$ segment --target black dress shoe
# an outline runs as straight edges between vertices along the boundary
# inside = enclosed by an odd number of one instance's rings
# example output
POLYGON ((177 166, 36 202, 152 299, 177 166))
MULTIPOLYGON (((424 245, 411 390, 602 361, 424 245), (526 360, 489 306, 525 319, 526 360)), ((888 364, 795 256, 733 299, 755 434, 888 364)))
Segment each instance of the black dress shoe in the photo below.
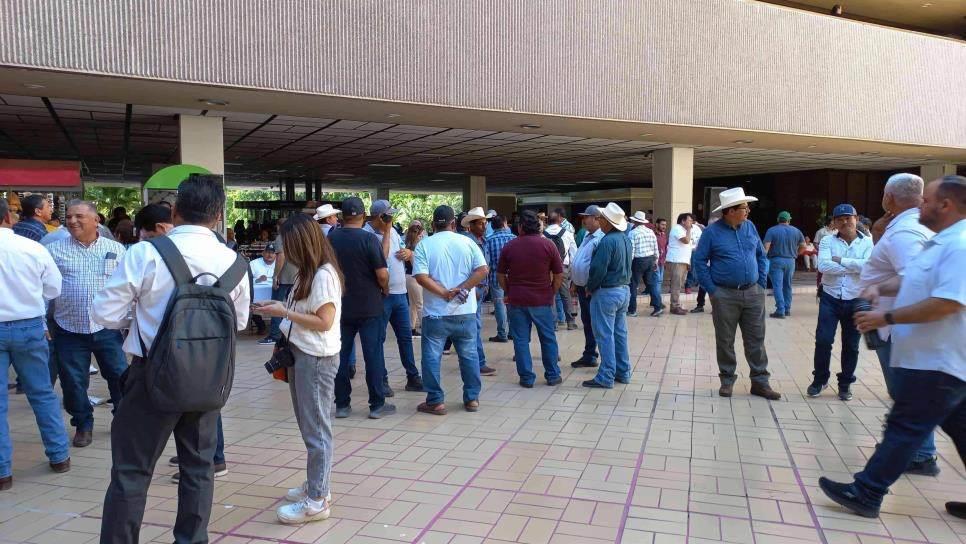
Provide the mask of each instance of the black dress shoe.
POLYGON ((704 313, 704 307, 699 305, 700 306, 697 306, 688 313, 690 313, 694 314, 699 313, 704 313))
POLYGON ((587 380, 582 382, 582 386, 589 388, 595 388, 610 389, 612 388, 599 383, 594 380, 587 380))
POLYGON ((951 501, 946 503, 945 506, 946 509, 949 514, 957 518, 966 519, 966 502, 955 502, 951 501))
POLYGON ((509 339, 498 336, 494 336, 489 338, 490 343, 491 342, 500 343, 508 343, 509 339))
POLYGON ((533 388, 534 384, 532 383, 528 383, 521 380, 519 383, 520 386, 526 388, 533 388))
POLYGON ((784 313, 780 313, 776 311, 775 313, 769 314, 769 317, 779 319, 784 319, 785 317, 784 313))
POLYGON ((558 376, 547 381, 547 385, 549 386, 553 386, 560 385, 562 382, 562 378, 558 376))
POLYGON ((588 361, 582 358, 571 363, 571 367, 576 368, 594 368, 598 366, 598 363, 595 361, 588 361))

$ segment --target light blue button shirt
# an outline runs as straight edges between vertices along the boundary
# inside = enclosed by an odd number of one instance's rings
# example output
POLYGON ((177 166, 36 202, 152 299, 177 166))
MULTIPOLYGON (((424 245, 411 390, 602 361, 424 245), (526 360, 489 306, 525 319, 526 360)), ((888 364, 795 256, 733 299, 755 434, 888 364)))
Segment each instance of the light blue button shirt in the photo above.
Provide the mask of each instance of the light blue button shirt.
POLYGON ((860 231, 852 242, 848 243, 837 234, 824 237, 819 246, 817 265, 818 271, 822 273, 822 286, 825 293, 837 299, 844 300, 854 300, 861 292, 861 283, 860 278, 863 267, 869 259, 873 249, 873 243, 870 236, 865 236, 860 231), (832 258, 837 256, 841 259, 840 263, 833 262, 832 258))
POLYGON ((602 230, 598 229, 594 233, 586 235, 574 258, 570 268, 571 281, 575 284, 582 287, 585 286, 589 278, 590 268, 593 253, 604 234, 602 230))
MULTIPOLYGON (((386 258, 389 275, 389 294, 407 294, 407 290, 405 274, 405 262, 400 260, 394 255, 404 247, 401 239, 395 229, 390 228, 390 237, 391 235, 389 254, 386 258)), ((374 234, 379 241, 381 250, 383 238, 382 232, 377 232, 368 222, 364 225, 363 229, 374 234)))
MULTIPOLYGON (((923 251, 907 264, 894 307, 900 308, 918 303, 929 298, 951 299, 966 307, 966 236, 966 220, 961 220, 925 243, 923 251)), ((938 321, 915 324, 900 324, 893 327, 891 366, 909 369, 941 371, 966 382, 966 321, 966 308, 960 308, 959 312, 938 321)))
MULTIPOLYGON (((474 270, 487 264, 479 246, 470 238, 451 231, 442 231, 424 239, 416 246, 413 264, 413 275, 427 274, 447 289, 453 288, 467 280, 474 270)), ((445 316, 475 314, 477 309, 476 289, 470 291, 467 301, 462 305, 447 301, 424 289, 423 316, 445 316)))

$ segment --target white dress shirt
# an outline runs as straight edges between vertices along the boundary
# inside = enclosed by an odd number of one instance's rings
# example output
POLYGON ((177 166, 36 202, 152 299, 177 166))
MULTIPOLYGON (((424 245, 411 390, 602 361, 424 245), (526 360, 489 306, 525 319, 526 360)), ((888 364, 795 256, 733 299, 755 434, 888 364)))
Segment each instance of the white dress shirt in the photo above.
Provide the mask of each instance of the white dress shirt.
POLYGON ((820 243, 817 263, 818 271, 823 274, 822 281, 823 291, 833 297, 842 300, 851 300, 857 298, 861 292, 860 276, 862 269, 872 252, 873 247, 872 238, 857 231, 856 238, 849 244, 837 234, 825 236, 820 243), (841 257, 841 262, 837 263, 832 260, 833 257, 841 257))
POLYGON ((604 235, 603 230, 599 229, 591 233, 586 235, 574 258, 571 268, 571 281, 575 284, 581 287, 585 286, 589 278, 591 260, 594 252, 597 246, 604 235))
POLYGON ((52 258, 42 245, 30 239, 17 235, 9 228, 0 228, 0 285, 4 286, 4 299, 0 309, 0 322, 14 321, 45 316, 45 300, 50 300, 60 295, 62 284, 62 277, 52 258))
MULTIPOLYGON (((149 242, 140 242, 131 247, 116 271, 95 298, 91 313, 92 319, 107 328, 120 329, 129 326, 130 306, 136 302, 134 322, 130 323, 131 331, 124 343, 124 351, 132 355, 143 356, 138 338, 139 334, 149 350, 159 329, 166 308, 175 286, 174 280, 156 249, 149 242)), ((193 276, 206 272, 220 276, 234 263, 237 254, 219 241, 211 230, 203 226, 181 225, 171 230, 167 235, 181 252, 189 270, 193 276)), ((229 292, 235 308, 238 331, 247 327, 251 300, 247 275, 229 292)), ((208 274, 198 279, 199 283, 212 284, 216 279, 208 274)))
MULTIPOLYGON (((935 233, 919 223, 920 212, 918 208, 912 208, 899 214, 890 221, 883 235, 875 245, 869 259, 862 269, 860 280, 862 289, 872 285, 881 283, 903 274, 906 266, 913 258, 921 252, 926 242, 932 238, 935 233)), ((877 309, 881 311, 888 311, 894 308, 895 297, 879 297, 877 309)), ((891 326, 879 328, 879 335, 884 340, 889 338, 891 326)))

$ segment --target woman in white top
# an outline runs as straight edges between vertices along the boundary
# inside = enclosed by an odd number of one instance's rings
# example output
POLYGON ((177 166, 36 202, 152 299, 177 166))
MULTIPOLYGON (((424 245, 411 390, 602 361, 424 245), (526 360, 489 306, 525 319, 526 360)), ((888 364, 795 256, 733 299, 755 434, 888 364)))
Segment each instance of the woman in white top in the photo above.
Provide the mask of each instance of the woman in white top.
POLYGON ((285 498, 292 503, 279 508, 276 515, 281 522, 290 524, 327 519, 330 514, 329 503, 331 499, 329 483, 334 448, 330 412, 334 399, 334 381, 339 366, 341 302, 343 289, 343 280, 333 248, 309 215, 298 215, 285 222, 280 231, 287 260, 298 268, 297 278, 287 302, 258 302, 257 313, 283 318, 280 329, 286 337, 294 355, 295 363, 288 371, 289 386, 297 422, 308 452, 307 479, 303 486, 289 490, 285 498))

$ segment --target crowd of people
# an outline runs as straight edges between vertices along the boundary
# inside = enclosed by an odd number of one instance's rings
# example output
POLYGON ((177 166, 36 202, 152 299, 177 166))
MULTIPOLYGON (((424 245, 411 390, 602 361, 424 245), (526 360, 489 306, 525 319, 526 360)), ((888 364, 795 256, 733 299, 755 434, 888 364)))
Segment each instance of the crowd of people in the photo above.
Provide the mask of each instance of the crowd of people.
MULTIPOLYGON (((516 212, 509 218, 477 206, 461 214, 445 204, 435 209, 429 226, 414 220, 404 232, 389 201, 376 200, 367 208, 357 196, 279 221, 274 241, 268 234, 262 255, 248 263, 214 229, 223 216, 224 192, 216 176, 194 176, 181 184, 175 204, 148 204, 131 219, 117 212, 108 223, 116 231, 128 221, 140 244, 116 241, 90 201, 69 201, 64 226, 47 233, 50 203, 34 195, 24 199, 22 220, 15 222, 6 202, 0 202, 0 282, 10 287, 9 303, 0 308, 0 352, 12 367, 36 417, 52 471, 70 470, 70 449, 92 444, 95 414, 87 394, 92 356, 109 389, 114 423, 111 439, 113 463, 103 518, 101 542, 136 542, 154 466, 172 432, 176 436, 179 502, 174 532, 177 541, 202 541, 210 513, 214 477, 227 474, 220 409, 230 390, 236 333, 254 323, 263 345, 274 347, 265 366, 289 387, 297 422, 308 451, 306 482, 288 493, 276 516, 284 524, 326 519, 330 514, 333 419, 351 417, 358 337, 364 366, 369 419, 394 416, 385 352, 390 326, 406 378, 405 390, 426 393, 416 411, 437 416, 448 414, 440 362, 455 349, 465 411, 478 412, 484 377, 498 372, 487 364, 483 301, 492 301, 497 333, 487 341, 512 344, 518 384, 527 390, 536 386, 530 343, 535 328, 546 386, 562 384, 558 332, 582 329, 584 350, 569 366, 585 373, 581 386, 606 390, 632 380, 627 320, 637 316, 641 291, 654 319, 664 314, 663 281, 668 277, 671 315, 701 313, 710 299, 722 398, 732 397, 737 380, 736 333, 740 326, 752 395, 778 401, 782 394, 771 387, 765 343, 766 320, 792 316, 792 279, 799 256, 815 257, 819 305, 809 397, 819 397, 831 378, 831 353, 836 331, 841 331, 841 371, 837 375, 838 399, 851 400, 861 337, 876 351, 893 405, 878 449, 851 485, 822 479, 821 487, 833 500, 862 515, 875 516, 890 485, 903 473, 938 475, 934 428, 940 425, 966 453, 966 347, 959 339, 966 331, 966 277, 957 269, 966 254, 966 177, 946 176, 927 185, 917 176, 899 173, 886 182, 883 219, 863 230, 856 209, 848 203, 837 205, 828 224, 809 241, 783 211, 763 238, 748 217, 754 198, 739 188, 724 190, 707 226, 683 212, 670 230, 664 218, 651 222, 644 211, 627 212, 614 202, 586 207, 576 230, 562 210, 516 212), (74 435, 69 443, 54 387, 58 378, 74 435), (686 311, 681 295, 698 286, 697 306, 686 311), (186 377, 179 356, 206 363, 186 377), (772 285, 776 310, 768 314, 766 289, 772 285), (192 387, 215 393, 192 398, 192 387), (181 387, 178 400, 169 397, 174 386, 181 387)), ((3 399, 0 427, 0 490, 12 488, 11 446, 3 399)), ((966 515, 962 503, 948 504, 951 514, 966 515)))

